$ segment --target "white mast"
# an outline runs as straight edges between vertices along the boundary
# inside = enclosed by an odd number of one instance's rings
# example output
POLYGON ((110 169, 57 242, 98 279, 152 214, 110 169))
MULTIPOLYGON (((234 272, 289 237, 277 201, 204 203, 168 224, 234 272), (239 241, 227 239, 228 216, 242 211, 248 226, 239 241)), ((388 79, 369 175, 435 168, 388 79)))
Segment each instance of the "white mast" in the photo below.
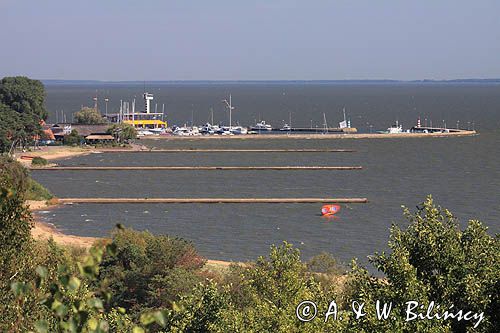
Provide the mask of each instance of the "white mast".
POLYGON ((234 109, 234 107, 232 107, 232 98, 230 93, 229 98, 229 102, 225 99, 221 102, 225 103, 229 110, 229 131, 231 131, 232 127, 232 109, 234 109))
POLYGON ((323 113, 324 119, 324 128, 325 134, 328 133, 328 128, 327 124, 326 115, 327 114, 323 113))
POLYGON ((132 126, 136 127, 135 126, 135 98, 133 99, 132 108, 132 126))

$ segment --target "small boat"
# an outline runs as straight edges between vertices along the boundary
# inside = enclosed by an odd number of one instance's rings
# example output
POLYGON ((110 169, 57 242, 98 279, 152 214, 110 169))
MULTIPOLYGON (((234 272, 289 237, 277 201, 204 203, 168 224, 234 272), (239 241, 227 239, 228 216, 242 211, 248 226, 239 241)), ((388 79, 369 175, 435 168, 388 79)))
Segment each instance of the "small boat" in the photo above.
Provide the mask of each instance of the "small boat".
POLYGON ((340 205, 333 204, 329 204, 327 205, 323 205, 321 211, 322 216, 331 216, 335 214, 340 211, 341 208, 340 205))
POLYGON ((141 129, 143 130, 138 130, 137 132, 137 136, 142 137, 142 136, 146 136, 155 135, 155 133, 154 133, 148 129, 141 129))
POLYGON ((31 160, 35 157, 31 156, 23 155, 20 157, 20 159, 25 160, 31 160))
POLYGON ((280 130, 281 131, 291 131, 291 126, 286 123, 284 125, 280 130))
POLYGON ((240 126, 234 126, 230 128, 230 132, 233 134, 238 135, 244 135, 248 133, 247 128, 240 126))
POLYGON ((251 130, 256 131, 270 131, 272 130, 272 126, 268 124, 267 125, 265 121, 260 121, 262 122, 258 122, 255 126, 251 127, 251 130))
POLYGON ((159 127, 157 128, 149 128, 148 131, 149 131, 156 135, 164 134, 166 132, 165 128, 159 127))
POLYGON ((395 125, 393 125, 387 129, 387 133, 392 134, 396 134, 403 133, 403 131, 402 124, 401 126, 397 120, 395 125))

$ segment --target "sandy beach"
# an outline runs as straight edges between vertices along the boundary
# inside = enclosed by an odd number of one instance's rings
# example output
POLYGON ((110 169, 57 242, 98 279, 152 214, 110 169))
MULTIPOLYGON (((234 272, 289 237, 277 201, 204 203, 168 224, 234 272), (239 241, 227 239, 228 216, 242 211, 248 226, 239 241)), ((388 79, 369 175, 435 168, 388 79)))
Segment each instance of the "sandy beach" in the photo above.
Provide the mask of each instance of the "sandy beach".
MULTIPOLYGON (((47 224, 38 220, 36 216, 36 211, 49 210, 57 206, 57 202, 55 199, 52 204, 45 201, 28 200, 26 203, 31 211, 34 213, 34 225, 31 232, 33 237, 38 240, 46 240, 51 238, 58 244, 65 246, 77 247, 87 249, 91 247, 94 243, 103 238, 78 236, 65 234, 61 232, 55 227, 47 224)), ((205 268, 209 270, 213 269, 219 271, 222 269, 227 269, 233 262, 218 260, 207 259, 205 268)), ((241 262, 236 264, 242 264, 241 262)))

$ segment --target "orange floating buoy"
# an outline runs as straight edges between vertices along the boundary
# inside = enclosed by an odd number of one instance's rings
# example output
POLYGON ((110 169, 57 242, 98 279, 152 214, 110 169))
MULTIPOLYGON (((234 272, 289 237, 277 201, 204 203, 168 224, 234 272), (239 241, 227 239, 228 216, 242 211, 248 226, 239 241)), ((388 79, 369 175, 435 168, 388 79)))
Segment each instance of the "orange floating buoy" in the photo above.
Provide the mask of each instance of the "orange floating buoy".
POLYGON ((321 214, 324 216, 330 216, 335 214, 340 211, 341 208, 340 205, 332 204, 328 204, 330 205, 323 205, 321 210, 321 214))

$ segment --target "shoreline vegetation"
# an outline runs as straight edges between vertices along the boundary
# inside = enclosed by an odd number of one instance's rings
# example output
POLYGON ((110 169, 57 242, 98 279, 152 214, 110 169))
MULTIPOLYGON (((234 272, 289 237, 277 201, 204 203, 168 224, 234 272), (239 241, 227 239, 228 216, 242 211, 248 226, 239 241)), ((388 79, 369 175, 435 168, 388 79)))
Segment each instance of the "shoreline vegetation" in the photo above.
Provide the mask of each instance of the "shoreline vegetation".
MULTIPOLYGON (((53 239, 58 244, 65 246, 81 248, 87 250, 99 241, 108 240, 108 238, 79 236, 64 233, 57 228, 57 227, 41 221, 36 214, 39 211, 49 210, 57 208, 57 199, 53 200, 27 200, 26 204, 33 214, 33 222, 32 235, 35 239, 44 240, 53 239)), ((227 268, 232 264, 245 264, 241 262, 226 261, 215 259, 207 259, 207 269, 223 269, 227 268)))

